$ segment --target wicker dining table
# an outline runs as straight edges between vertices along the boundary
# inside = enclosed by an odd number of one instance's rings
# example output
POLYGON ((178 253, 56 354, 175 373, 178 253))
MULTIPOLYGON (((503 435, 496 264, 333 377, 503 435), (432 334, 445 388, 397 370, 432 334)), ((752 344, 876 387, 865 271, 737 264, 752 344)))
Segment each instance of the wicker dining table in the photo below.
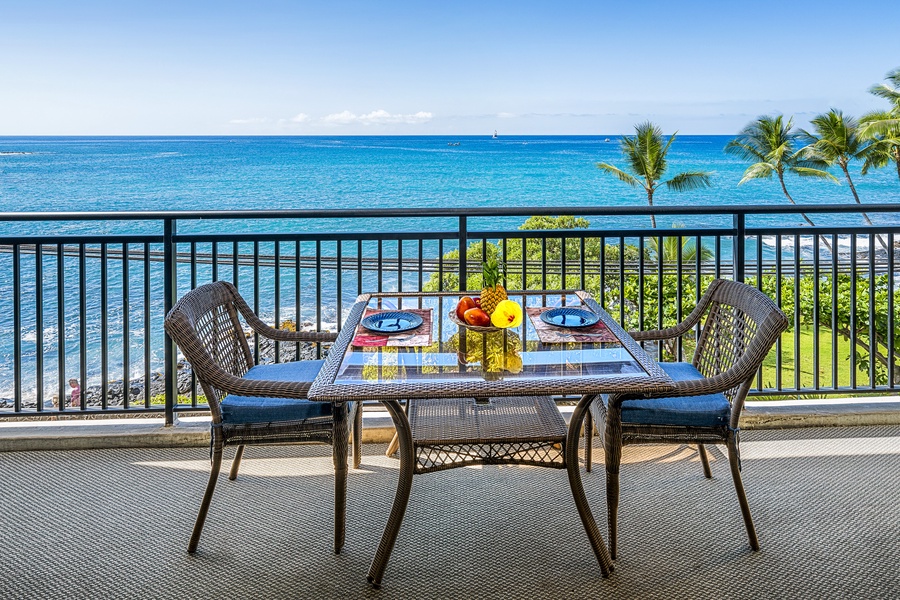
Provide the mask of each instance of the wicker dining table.
POLYGON ((643 393, 673 389, 673 381, 588 293, 579 290, 509 294, 526 312, 519 326, 493 331, 462 325, 455 314, 459 293, 376 293, 360 295, 355 303, 308 394, 310 401, 338 402, 379 400, 391 415, 399 440, 400 474, 392 509, 368 574, 368 582, 379 588, 408 503, 414 475, 476 464, 514 464, 566 469, 575 504, 604 577, 614 570, 610 555, 593 517, 582 485, 578 456, 580 430, 589 406, 599 394, 618 392, 643 393), (554 308, 577 308, 597 316, 596 325, 576 329, 548 326, 538 315, 554 308), (422 321, 417 327, 395 333, 369 330, 360 323, 396 312, 419 315, 407 327, 422 321), (562 395, 578 399, 567 427, 557 407, 556 399, 562 395))

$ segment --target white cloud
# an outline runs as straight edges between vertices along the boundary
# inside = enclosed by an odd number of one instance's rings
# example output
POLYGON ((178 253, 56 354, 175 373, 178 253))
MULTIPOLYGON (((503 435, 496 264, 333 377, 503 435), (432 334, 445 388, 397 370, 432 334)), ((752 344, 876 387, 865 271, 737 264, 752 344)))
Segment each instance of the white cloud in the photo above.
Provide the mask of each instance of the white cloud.
POLYGON ((304 113, 298 113, 297 115, 289 119, 291 123, 303 123, 309 121, 310 117, 304 113))
POLYGON ((323 116, 323 120, 330 123, 343 124, 351 123, 357 120, 359 118, 346 110, 340 113, 331 114, 324 117, 323 116))
POLYGON ((322 118, 323 122, 335 124, 344 124, 359 123, 364 125, 377 124, 419 124, 429 122, 433 117, 433 113, 422 111, 412 114, 392 114, 382 109, 379 109, 365 114, 357 115, 346 110, 339 113, 330 114, 322 118))
POLYGON ((513 118, 517 117, 517 115, 512 113, 505 112, 501 112, 496 115, 499 118, 504 119, 513 118))

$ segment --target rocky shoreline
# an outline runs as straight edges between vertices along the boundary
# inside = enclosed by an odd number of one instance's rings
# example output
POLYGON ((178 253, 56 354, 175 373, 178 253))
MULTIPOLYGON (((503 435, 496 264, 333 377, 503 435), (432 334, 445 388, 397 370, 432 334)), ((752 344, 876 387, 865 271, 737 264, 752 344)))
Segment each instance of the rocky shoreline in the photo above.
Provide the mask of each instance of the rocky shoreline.
MULTIPOLYGON (((127 384, 121 380, 109 381, 107 388, 107 408, 124 408, 126 392, 131 406, 142 406, 145 400, 146 376, 129 380, 127 384)), ((302 342, 298 344, 280 342, 279 362, 289 362, 295 360, 309 360, 317 358, 316 343, 302 342), (299 358, 297 351, 299 346, 299 358)), ((179 395, 190 394, 192 387, 192 368, 179 354, 177 382, 177 391, 179 395)), ((88 409, 102 409, 102 396, 103 390, 101 385, 92 385, 82 389, 82 398, 88 409)), ((259 338, 259 363, 275 363, 275 344, 271 339, 259 338)), ((165 381, 161 370, 150 374, 149 388, 151 398, 165 395, 165 381)), ((77 408, 70 406, 67 398, 65 413, 58 413, 55 405, 56 395, 44 399, 44 409, 53 412, 43 414, 77 414, 77 408)), ((22 406, 23 411, 35 411, 37 407, 36 398, 23 399, 22 406)), ((0 408, 14 408, 14 398, 0 398, 0 408)), ((247 332, 248 339, 253 350, 252 332, 247 332)), ((304 323, 304 329, 312 329, 312 323, 304 323)), ((197 390, 198 396, 204 393, 198 383, 197 390)), ((323 349, 323 358, 327 349, 323 349)))

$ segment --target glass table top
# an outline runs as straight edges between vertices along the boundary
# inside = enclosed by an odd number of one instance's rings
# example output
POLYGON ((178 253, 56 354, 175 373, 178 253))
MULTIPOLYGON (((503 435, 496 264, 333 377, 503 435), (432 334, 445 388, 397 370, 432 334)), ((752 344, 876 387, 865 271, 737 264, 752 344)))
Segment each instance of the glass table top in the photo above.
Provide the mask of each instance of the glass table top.
POLYGON ((419 314, 426 314, 425 324, 418 330, 389 335, 372 336, 358 321, 344 325, 357 328, 353 339, 348 345, 334 380, 333 385, 415 382, 524 380, 619 377, 649 377, 644 364, 648 359, 632 340, 629 348, 621 340, 624 334, 606 313, 593 303, 588 307, 579 295, 557 293, 510 294, 510 299, 526 309, 520 325, 492 332, 483 332, 463 327, 452 321, 460 295, 404 296, 372 295, 366 304, 367 312, 415 310, 419 314), (599 315, 600 323, 591 327, 569 329, 540 323, 539 309, 564 306, 584 309, 599 315))

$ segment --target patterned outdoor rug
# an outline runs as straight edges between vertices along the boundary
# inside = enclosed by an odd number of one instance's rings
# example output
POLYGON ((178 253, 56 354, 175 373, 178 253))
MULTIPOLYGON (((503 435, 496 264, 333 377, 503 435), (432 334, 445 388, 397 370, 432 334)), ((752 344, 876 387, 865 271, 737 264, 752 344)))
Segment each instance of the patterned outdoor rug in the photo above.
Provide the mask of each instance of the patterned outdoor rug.
MULTIPOLYGON (((362 468, 350 474, 346 547, 339 556, 332 553, 332 475, 330 449, 321 445, 248 449, 237 481, 221 477, 198 551, 193 557, 184 551, 208 475, 207 449, 143 449, 0 453, 0 551, 2 575, 0 598, 883 598, 900 598, 900 427, 748 431, 743 436, 744 481, 763 550, 750 551, 726 461, 720 451, 712 449, 714 479, 705 481, 695 450, 684 446, 627 447, 622 466, 619 556, 613 576, 603 579, 573 504, 565 471, 524 467, 467 468, 416 477, 407 514, 380 591, 370 588, 365 577, 388 514, 396 483, 398 461, 383 456, 383 446, 365 446, 362 468)), ((606 527, 603 466, 601 461, 583 479, 601 531, 606 527)))

